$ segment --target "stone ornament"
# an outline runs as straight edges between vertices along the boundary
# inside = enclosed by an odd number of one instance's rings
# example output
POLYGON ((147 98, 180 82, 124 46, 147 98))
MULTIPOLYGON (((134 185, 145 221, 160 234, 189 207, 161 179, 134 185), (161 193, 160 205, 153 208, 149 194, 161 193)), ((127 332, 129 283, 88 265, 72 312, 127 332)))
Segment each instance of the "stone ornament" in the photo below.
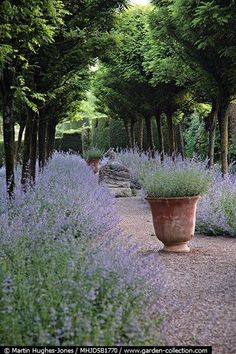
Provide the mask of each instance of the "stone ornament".
POLYGON ((100 168, 99 173, 99 183, 109 188, 110 191, 117 197, 132 197, 132 191, 130 187, 131 183, 131 174, 128 168, 124 166, 116 160, 116 153, 111 148, 105 153, 104 157, 108 159, 107 163, 100 168))

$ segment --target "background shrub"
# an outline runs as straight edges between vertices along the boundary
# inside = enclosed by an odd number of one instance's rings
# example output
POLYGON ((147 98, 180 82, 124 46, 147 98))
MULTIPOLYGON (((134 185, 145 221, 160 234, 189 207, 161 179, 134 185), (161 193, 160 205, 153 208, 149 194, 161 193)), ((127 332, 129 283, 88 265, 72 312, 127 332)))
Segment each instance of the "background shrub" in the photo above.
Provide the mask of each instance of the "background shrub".
POLYGON ((82 150, 85 151, 89 149, 92 145, 93 144, 92 139, 92 132, 90 127, 87 127, 82 129, 82 150))
POLYGON ((109 149, 110 145, 110 125, 109 118, 108 117, 104 118, 94 119, 92 122, 92 141, 94 146, 97 146, 102 149, 106 151, 109 149))
POLYGON ((67 152, 73 150, 71 151, 82 153, 82 134, 77 132, 73 133, 64 133, 61 139, 57 139, 55 145, 55 149, 59 151, 67 152))

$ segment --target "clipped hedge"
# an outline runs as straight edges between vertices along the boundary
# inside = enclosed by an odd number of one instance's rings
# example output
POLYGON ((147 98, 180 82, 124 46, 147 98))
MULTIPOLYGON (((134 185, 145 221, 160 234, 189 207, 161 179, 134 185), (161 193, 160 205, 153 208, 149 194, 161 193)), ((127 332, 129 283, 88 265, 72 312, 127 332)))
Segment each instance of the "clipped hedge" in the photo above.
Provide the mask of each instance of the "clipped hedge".
POLYGON ((102 118, 93 120, 92 129, 92 144, 106 150, 110 147, 116 148, 117 147, 124 148, 128 146, 128 141, 124 125, 121 120, 115 120, 107 118, 102 118))
POLYGON ((71 150, 75 152, 82 152, 82 138, 81 133, 76 133, 68 134, 64 133, 62 139, 56 139, 55 142, 55 150, 66 152, 70 151, 71 150))
POLYGON ((83 128, 82 133, 82 150, 83 152, 89 149, 90 149, 93 144, 92 139, 92 132, 90 127, 85 127, 87 128, 83 128))
MULTIPOLYGON (((107 118, 95 119, 92 126, 92 143, 100 148, 107 149, 110 147, 117 148, 117 147, 122 148, 126 148, 128 145, 128 140, 124 124, 122 120, 116 120, 107 118)), ((153 119, 152 122, 153 133, 154 145, 158 148, 159 146, 157 130, 155 119, 153 119)), ((146 132, 146 128, 144 123, 144 139, 143 143, 144 149, 148 149, 147 143, 146 132)), ((137 137, 137 132, 138 128, 136 124, 135 129, 136 135, 137 137)), ((167 135, 167 129, 164 129, 164 134, 167 135)), ((166 136, 165 139, 166 141, 166 136)))
POLYGON ((115 148, 117 147, 124 148, 128 146, 128 141, 127 136, 124 125, 122 120, 112 120, 114 119, 110 120, 109 135, 110 133, 110 145, 115 148))
POLYGON ((92 143, 94 146, 98 146, 100 148, 104 150, 108 150, 110 146, 110 134, 109 129, 110 123, 109 118, 105 117, 107 118, 98 119, 94 119, 92 123, 92 143))

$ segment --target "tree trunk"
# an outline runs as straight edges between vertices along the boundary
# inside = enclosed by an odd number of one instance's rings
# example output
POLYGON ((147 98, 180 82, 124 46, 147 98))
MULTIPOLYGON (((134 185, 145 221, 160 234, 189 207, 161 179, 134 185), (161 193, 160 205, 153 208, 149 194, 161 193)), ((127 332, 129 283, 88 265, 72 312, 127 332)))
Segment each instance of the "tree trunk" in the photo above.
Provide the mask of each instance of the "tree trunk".
POLYGON ((184 142, 182 129, 182 125, 180 122, 177 126, 178 140, 178 151, 180 154, 182 158, 183 161, 185 157, 184 148, 184 142))
POLYGON ((164 139, 163 132, 162 117, 161 113, 158 112, 157 116, 156 117, 156 121, 158 134, 158 138, 160 149, 159 151, 160 155, 161 162, 165 161, 164 160, 164 139))
POLYGON ((47 129, 47 161, 52 156, 54 148, 55 142, 56 125, 56 121, 54 119, 50 119, 48 120, 47 129))
POLYGON ((14 190, 15 183, 14 170, 14 136, 13 131, 14 133, 14 127, 12 115, 12 98, 10 94, 7 94, 3 99, 3 126, 4 144, 5 158, 6 178, 7 190, 10 198, 11 197, 12 197, 14 190))
POLYGON ((144 127, 144 119, 142 115, 138 114, 136 115, 137 119, 137 138, 135 143, 137 144, 139 150, 142 151, 143 149, 143 139, 144 135, 143 137, 144 127))
POLYGON ((49 135, 48 131, 48 127, 49 123, 47 119, 46 121, 45 128, 45 164, 46 164, 49 158, 49 150, 48 135, 49 135))
POLYGON ((7 191, 10 198, 13 196, 15 183, 14 168, 14 125, 12 112, 13 100, 13 94, 11 89, 12 83, 12 74, 7 71, 8 70, 3 70, 1 77, 0 84, 1 93, 2 97, 3 123, 3 129, 4 145, 5 157, 6 179, 7 191))
POLYGON ((208 151, 207 155, 208 159, 207 167, 210 169, 213 169, 214 165, 214 159, 215 139, 215 134, 217 118, 218 111, 219 107, 217 102, 215 100, 212 105, 212 109, 210 114, 208 118, 208 151))
POLYGON ((20 161, 20 157, 22 144, 22 139, 26 123, 25 122, 25 121, 20 123, 20 127, 18 135, 18 139, 17 144, 15 156, 16 162, 19 162, 20 161))
POLYGON ((132 148, 134 148, 135 144, 135 123, 132 119, 131 124, 131 134, 132 148))
POLYGON ((228 114, 227 110, 229 105, 229 99, 225 98, 221 98, 219 107, 218 116, 219 125, 220 129, 221 147, 221 162, 222 175, 225 180, 228 176, 228 123, 229 121, 228 114))
POLYGON ((168 131, 169 139, 169 154, 174 162, 176 161, 176 148, 175 133, 173 121, 172 116, 171 114, 167 114, 168 131))
POLYGON ((132 140, 131 125, 131 119, 125 119, 124 122, 125 127, 128 140, 128 147, 131 148, 132 148, 132 140))
POLYGON ((27 186, 30 181, 30 147, 31 143, 32 125, 32 112, 28 110, 27 115, 26 128, 25 133, 24 146, 23 153, 22 170, 21 183, 24 191, 28 190, 27 189, 27 186))
POLYGON ((15 163, 15 154, 16 150, 15 141, 15 126, 14 119, 12 119, 12 133, 13 147, 13 151, 14 165, 15 163))
POLYGON ((147 134, 147 145, 149 149, 150 153, 150 155, 153 159, 155 156, 155 148, 153 138, 152 121, 152 117, 145 117, 146 128, 147 134))
POLYGON ((38 154, 39 170, 42 171, 45 165, 46 155, 46 124, 47 124, 46 120, 46 116, 44 115, 44 111, 41 111, 39 116, 38 137, 38 154))
POLYGON ((38 115, 34 113, 32 119, 32 126, 30 144, 30 181, 33 185, 35 182, 36 170, 37 152, 37 142, 38 124, 38 115))

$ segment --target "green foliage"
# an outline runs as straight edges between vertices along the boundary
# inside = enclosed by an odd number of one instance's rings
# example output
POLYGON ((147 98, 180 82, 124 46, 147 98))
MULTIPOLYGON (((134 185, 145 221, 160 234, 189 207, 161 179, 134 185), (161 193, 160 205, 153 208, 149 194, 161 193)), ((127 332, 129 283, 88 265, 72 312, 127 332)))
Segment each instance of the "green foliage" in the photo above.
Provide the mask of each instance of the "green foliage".
MULTIPOLYGON (((81 102, 77 118, 81 119, 87 119, 92 120, 96 118, 100 118, 103 117, 103 114, 99 113, 101 112, 98 112, 96 104, 97 104, 97 99, 90 90, 89 92, 86 92, 86 96, 84 100, 81 102)), ((76 116, 72 119, 75 120, 76 120, 76 116)))
POLYGON ((172 197, 184 197, 201 195, 206 192, 211 182, 211 178, 209 174, 205 173, 196 167, 195 166, 184 168, 180 168, 173 165, 165 168, 160 168, 154 173, 150 175, 145 176, 145 175, 140 178, 140 182, 143 187, 146 194, 149 197, 165 198, 172 197))
POLYGON ((111 51, 107 52, 103 59, 103 63, 96 72, 93 82, 93 91, 98 100, 98 106, 102 112, 115 119, 121 119, 125 121, 131 120, 135 122, 139 114, 146 115, 155 111, 158 101, 158 92, 149 83, 148 78, 143 68, 144 52, 144 44, 147 30, 146 25, 147 17, 146 10, 138 8, 133 8, 123 14, 118 18, 116 27, 113 31, 114 44, 111 51))
POLYGON ((83 128, 82 131, 82 143, 83 151, 89 150, 92 145, 92 132, 90 127, 86 127, 88 128, 83 128))
MULTIPOLYGON (((128 140, 123 121, 119 119, 109 119, 104 117, 93 121, 92 130, 92 139, 93 145, 95 145, 102 149, 106 150, 110 147, 117 148, 126 148, 128 145, 128 140)), ((159 145, 156 124, 152 118, 152 123, 154 143, 157 148, 159 145)), ((149 147, 147 143, 146 132, 146 128, 144 125, 144 139, 143 143, 144 149, 148 149, 149 147)), ((167 130, 166 123, 164 120, 164 135, 167 136, 167 130)), ((135 135, 137 139, 138 133, 137 124, 135 124, 135 135)), ((168 144, 166 142, 166 148, 168 148, 168 144)))
MULTIPOLYGON (((206 159, 207 155, 208 134, 206 130, 206 125, 205 120, 207 116, 208 108, 205 110, 199 107, 189 116, 185 117, 184 126, 184 131, 183 133, 185 145, 185 153, 186 157, 192 158, 194 156, 198 156, 202 159, 206 159)), ((215 162, 219 161, 220 155, 220 134, 217 128, 215 135, 215 162)), ((229 161, 235 161, 235 143, 231 137, 229 140, 229 161)))
POLYGON ((57 139, 55 146, 55 149, 58 150, 65 152, 71 151, 78 152, 82 153, 82 137, 81 132, 67 132, 69 133, 64 133, 61 139, 57 139))
POLYGON ((75 121, 66 121, 57 125, 56 132, 56 137, 62 137, 64 133, 65 134, 82 133, 83 128, 84 124, 85 126, 89 124, 88 120, 84 119, 83 120, 75 121))
POLYGON ((12 59, 17 59, 22 66, 25 66, 28 61, 27 54, 30 52, 35 52, 42 44, 51 42, 59 25, 63 25, 63 18, 67 13, 64 8, 63 2, 59 0, 34 0, 29 3, 29 2, 24 1, 16 5, 14 2, 5 0, 0 3, 1 21, 0 32, 2 41, 1 44, 5 50, 13 55, 12 59))
POLYGON ((203 86, 201 90, 205 92, 209 97, 217 95, 217 90, 226 90, 222 93, 226 96, 234 93, 236 88, 236 74, 235 51, 231 50, 235 47, 235 28, 234 24, 236 9, 236 1, 226 1, 222 2, 217 0, 207 1, 206 2, 186 0, 174 0, 162 2, 155 0, 153 2, 156 6, 154 17, 154 22, 157 26, 157 30, 164 40, 169 43, 170 47, 174 47, 184 60, 185 63, 189 63, 193 67, 199 81, 203 86), (203 75, 199 73, 204 72, 206 86, 202 81, 203 75), (207 94, 207 88, 210 92, 207 94))
POLYGON ((92 142, 94 146, 98 146, 100 148, 104 150, 108 150, 110 146, 110 126, 111 122, 108 117, 104 117, 104 118, 93 119, 92 122, 92 142))
POLYGON ((109 31, 118 12, 126 6, 127 0, 115 0, 108 3, 97 0, 92 1, 88 0, 80 2, 76 0, 64 2, 60 0, 34 0, 30 2, 24 1, 17 5, 13 1, 1 1, 0 10, 1 15, 0 36, 0 70, 4 70, 2 77, 7 77, 10 81, 9 86, 15 91, 15 103, 14 108, 17 112, 23 104, 22 114, 17 117, 19 121, 25 114, 25 106, 34 111, 39 110, 43 120, 52 119, 57 123, 64 119, 79 119, 80 101, 87 98, 85 94, 88 89, 90 70, 100 53, 104 51, 109 41, 109 31))
MULTIPOLYGON (((187 91, 183 85, 188 81, 184 79, 179 80, 179 73, 182 69, 180 59, 176 65, 178 71, 173 68, 173 58, 171 57, 167 65, 166 59, 168 54, 169 46, 165 43, 160 41, 156 43, 153 37, 153 30, 149 24, 149 18, 152 7, 147 7, 143 8, 133 8, 119 16, 116 27, 113 31, 114 43, 113 49, 104 56, 103 63, 95 74, 95 78, 93 84, 94 93, 97 97, 99 106, 102 111, 113 119, 122 119, 126 124, 127 132, 131 124, 137 127, 140 119, 150 121, 153 117, 157 116, 161 113, 166 113, 168 117, 172 116, 174 112, 177 112, 173 118, 176 123, 182 122, 185 114, 191 110, 193 105, 193 95, 187 91), (158 54, 160 60, 157 61, 158 54), (165 66, 165 71, 161 66, 165 66), (156 77, 162 72, 161 76, 156 77)), ((146 139, 146 130, 144 127, 144 148, 150 148, 150 138, 146 139)), ((158 147, 156 124, 151 124, 155 128, 154 135, 154 144, 158 147)), ((140 131, 136 130, 135 142, 140 142, 140 131)), ((123 147, 128 145, 132 145, 129 140, 129 144, 121 145, 123 147)), ((186 77, 189 77, 189 71, 186 71, 186 77)), ((176 55, 172 50, 172 56, 176 55)), ((114 146, 112 140, 110 146, 114 146)), ((165 142, 166 147, 169 144, 165 142)))
POLYGON ((108 32, 113 24, 114 18, 118 11, 122 10, 126 4, 127 0, 115 0, 108 3, 97 0, 92 1, 88 0, 82 1, 73 0, 65 3, 65 7, 68 12, 64 25, 60 27, 54 43, 43 47, 40 52, 37 60, 44 75, 40 76, 37 83, 41 90, 47 94, 48 100, 47 105, 51 111, 52 107, 56 112, 57 117, 57 121, 65 119, 74 120, 78 120, 84 116, 83 111, 89 107, 84 107, 88 98, 89 80, 89 76, 92 68, 97 58, 104 50, 108 44, 109 40, 108 32))
POLYGON ((207 135, 204 124, 203 118, 196 112, 194 112, 189 118, 186 123, 185 130, 184 131, 185 148, 186 157, 192 158, 195 155, 199 156, 203 159, 207 158, 206 157, 207 149, 207 135))
POLYGON ((95 159, 101 159, 102 155, 103 157, 104 152, 105 151, 98 148, 99 147, 94 146, 87 150, 83 151, 83 155, 84 159, 88 160, 95 159))
POLYGON ((144 68, 151 77, 150 81, 154 85, 162 83, 172 83, 183 88, 187 89, 188 95, 186 95, 186 91, 182 97, 181 107, 185 101, 191 103, 191 96, 188 96, 191 92, 196 98, 205 96, 205 99, 210 100, 212 89, 212 82, 209 83, 209 75, 190 57, 186 57, 185 49, 179 44, 177 35, 175 36, 172 32, 171 13, 169 9, 171 2, 168 3, 169 7, 158 3, 156 8, 149 14, 149 20, 150 30, 148 36, 149 47, 145 54, 144 68))
POLYGON ((110 119, 110 129, 109 127, 110 133, 110 146, 114 148, 118 148, 116 147, 122 148, 126 148, 128 145, 127 135, 126 134, 123 122, 120 120, 116 120, 112 119, 111 121, 110 119))
POLYGON ((64 7, 63 2, 59 0, 36 0, 29 2, 24 1, 16 5, 14 2, 5 0, 1 2, 0 7, 1 18, 0 33, 1 42, 0 47, 1 56, 0 57, 0 70, 2 73, 0 82, 3 88, 5 87, 5 80, 10 81, 10 88, 15 90, 16 97, 21 99, 25 104, 35 111, 37 110, 36 104, 37 100, 41 101, 45 97, 26 82, 27 73, 33 68, 31 66, 33 63, 32 59, 42 45, 52 43, 59 26, 63 26, 63 19, 67 12, 64 7))

